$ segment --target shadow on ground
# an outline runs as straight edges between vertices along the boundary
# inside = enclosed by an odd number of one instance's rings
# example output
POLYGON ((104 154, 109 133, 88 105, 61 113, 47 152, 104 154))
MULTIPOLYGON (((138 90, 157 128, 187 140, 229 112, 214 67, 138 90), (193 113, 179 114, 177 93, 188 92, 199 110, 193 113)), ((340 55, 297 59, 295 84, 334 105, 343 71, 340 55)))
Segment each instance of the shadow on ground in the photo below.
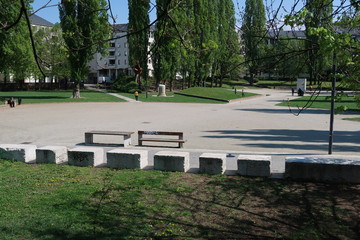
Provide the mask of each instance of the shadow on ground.
MULTIPOLYGON (((329 132, 320 130, 308 130, 272 129, 254 129, 252 130, 227 130, 207 131, 207 133, 214 133, 214 135, 204 136, 205 138, 224 139, 233 139, 235 144, 243 146, 257 147, 277 149, 283 149, 316 150, 327 149, 327 144, 329 140, 329 132), (251 144, 244 143, 243 141, 251 141, 251 144)), ((360 131, 334 131, 334 150, 338 151, 357 152, 360 146, 360 131), (336 146, 336 144, 348 144, 346 145, 342 145, 336 146), (348 145, 352 143, 352 146, 348 145)))
POLYGON ((51 227, 42 231, 31 229, 32 234, 37 237, 46 236, 50 239, 176 239, 360 239, 360 197, 360 185, 341 185, 314 183, 289 182, 282 180, 271 180, 256 178, 228 177, 206 177, 202 175, 193 175, 179 174, 173 179, 162 179, 161 187, 153 191, 148 184, 141 187, 108 185, 101 190, 95 191, 92 198, 82 204, 83 218, 91 224, 92 228, 73 233, 70 228, 51 227))

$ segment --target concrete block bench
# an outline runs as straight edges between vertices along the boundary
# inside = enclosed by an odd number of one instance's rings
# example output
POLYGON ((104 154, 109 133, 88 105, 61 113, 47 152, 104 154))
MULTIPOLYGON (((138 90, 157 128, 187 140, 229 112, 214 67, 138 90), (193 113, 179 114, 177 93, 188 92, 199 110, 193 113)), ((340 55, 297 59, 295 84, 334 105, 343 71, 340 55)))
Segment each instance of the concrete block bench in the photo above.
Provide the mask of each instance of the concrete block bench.
POLYGON ((4 159, 13 160, 19 161, 27 163, 35 163, 36 159, 36 148, 38 148, 34 145, 22 144, 0 144, 0 158, 4 159))
POLYGON ((214 174, 224 174, 224 173, 226 169, 226 154, 207 153, 203 153, 199 158, 199 172, 201 173, 214 174))
POLYGON ((68 151, 66 147, 62 146, 43 146, 45 147, 37 148, 36 151, 36 163, 49 163, 60 164, 67 163, 68 161, 68 151))
POLYGON ((117 149, 113 149, 115 150, 108 151, 107 154, 107 167, 120 169, 125 168, 138 168, 142 169, 148 166, 148 151, 144 150, 139 150, 117 149))
POLYGON ((69 165, 80 166, 93 166, 95 167, 105 165, 106 163, 104 159, 104 151, 102 148, 82 147, 76 147, 78 148, 69 149, 68 152, 68 163, 69 165))
POLYGON ((285 164, 285 177, 293 179, 315 181, 333 182, 340 183, 360 183, 360 160, 352 160, 337 158, 327 158, 305 157, 301 157, 293 158, 287 157, 285 164))
POLYGON ((189 170, 190 166, 189 157, 189 153, 187 152, 178 152, 164 151, 160 151, 154 155, 154 169, 156 170, 169 171, 173 171, 186 172, 189 170))
POLYGON ((270 177, 271 173, 271 157, 269 156, 257 155, 240 155, 237 160, 238 172, 238 174, 246 176, 247 176, 270 177))

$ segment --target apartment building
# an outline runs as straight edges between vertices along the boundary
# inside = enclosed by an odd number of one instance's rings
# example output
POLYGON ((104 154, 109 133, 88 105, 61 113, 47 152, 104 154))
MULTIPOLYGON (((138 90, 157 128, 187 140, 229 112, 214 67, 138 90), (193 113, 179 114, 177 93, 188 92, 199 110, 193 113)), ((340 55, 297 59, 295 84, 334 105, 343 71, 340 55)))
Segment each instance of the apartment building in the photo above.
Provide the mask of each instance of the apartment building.
MULTIPOLYGON (((109 40, 109 47, 107 50, 107 55, 105 56, 99 53, 96 53, 93 60, 89 64, 90 72, 88 82, 91 83, 96 83, 111 82, 115 80, 120 72, 122 72, 128 75, 134 75, 133 70, 129 63, 129 50, 127 38, 126 36, 128 28, 128 24, 115 24, 114 27, 114 33, 113 40, 109 40)), ((153 68, 150 56, 148 62, 149 75, 152 76, 153 68)), ((150 44, 154 42, 153 30, 151 30, 149 37, 149 47, 150 49, 150 44)))

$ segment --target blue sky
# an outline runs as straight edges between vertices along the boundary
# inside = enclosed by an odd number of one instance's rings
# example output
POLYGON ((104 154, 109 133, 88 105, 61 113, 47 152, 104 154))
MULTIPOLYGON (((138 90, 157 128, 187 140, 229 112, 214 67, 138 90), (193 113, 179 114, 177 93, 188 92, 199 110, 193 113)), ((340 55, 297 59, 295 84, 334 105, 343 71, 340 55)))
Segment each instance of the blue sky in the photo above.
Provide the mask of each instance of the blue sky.
MULTIPOLYGON (((127 0, 110 0, 110 1, 114 16, 117 18, 116 23, 128 23, 128 11, 127 0)), ((39 10, 36 14, 45 19, 53 23, 59 22, 59 18, 58 7, 54 6, 39 10)), ((33 7, 34 12, 39 9, 50 1, 49 6, 58 4, 62 0, 34 0, 33 7)), ((296 0, 283 0, 283 6, 281 9, 281 13, 284 14, 293 4, 296 0)), ((237 14, 241 11, 245 4, 245 0, 233 0, 237 14)), ((274 2, 274 8, 277 8, 281 0, 264 0, 264 4, 274 2)), ((153 19, 156 17, 155 11, 149 16, 153 19)), ((334 0, 335 4, 341 0, 334 0)), ((155 0, 151 0, 151 2, 155 2, 155 0)))

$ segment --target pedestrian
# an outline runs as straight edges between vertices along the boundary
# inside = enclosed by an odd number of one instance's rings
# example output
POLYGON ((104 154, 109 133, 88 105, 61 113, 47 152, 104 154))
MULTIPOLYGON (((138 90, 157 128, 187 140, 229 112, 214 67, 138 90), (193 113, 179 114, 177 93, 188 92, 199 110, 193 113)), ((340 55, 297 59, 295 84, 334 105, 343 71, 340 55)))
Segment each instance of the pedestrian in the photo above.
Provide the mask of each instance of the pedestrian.
POLYGON ((11 108, 15 107, 15 102, 13 97, 12 96, 8 102, 11 108))
POLYGON ((311 92, 313 88, 313 87, 310 83, 309 88, 311 92))
POLYGON ((237 91, 236 87, 234 91, 235 93, 236 95, 237 93, 237 91))
POLYGON ((138 94, 139 96, 138 91, 134 91, 136 92, 134 93, 136 101, 138 101, 138 94))

